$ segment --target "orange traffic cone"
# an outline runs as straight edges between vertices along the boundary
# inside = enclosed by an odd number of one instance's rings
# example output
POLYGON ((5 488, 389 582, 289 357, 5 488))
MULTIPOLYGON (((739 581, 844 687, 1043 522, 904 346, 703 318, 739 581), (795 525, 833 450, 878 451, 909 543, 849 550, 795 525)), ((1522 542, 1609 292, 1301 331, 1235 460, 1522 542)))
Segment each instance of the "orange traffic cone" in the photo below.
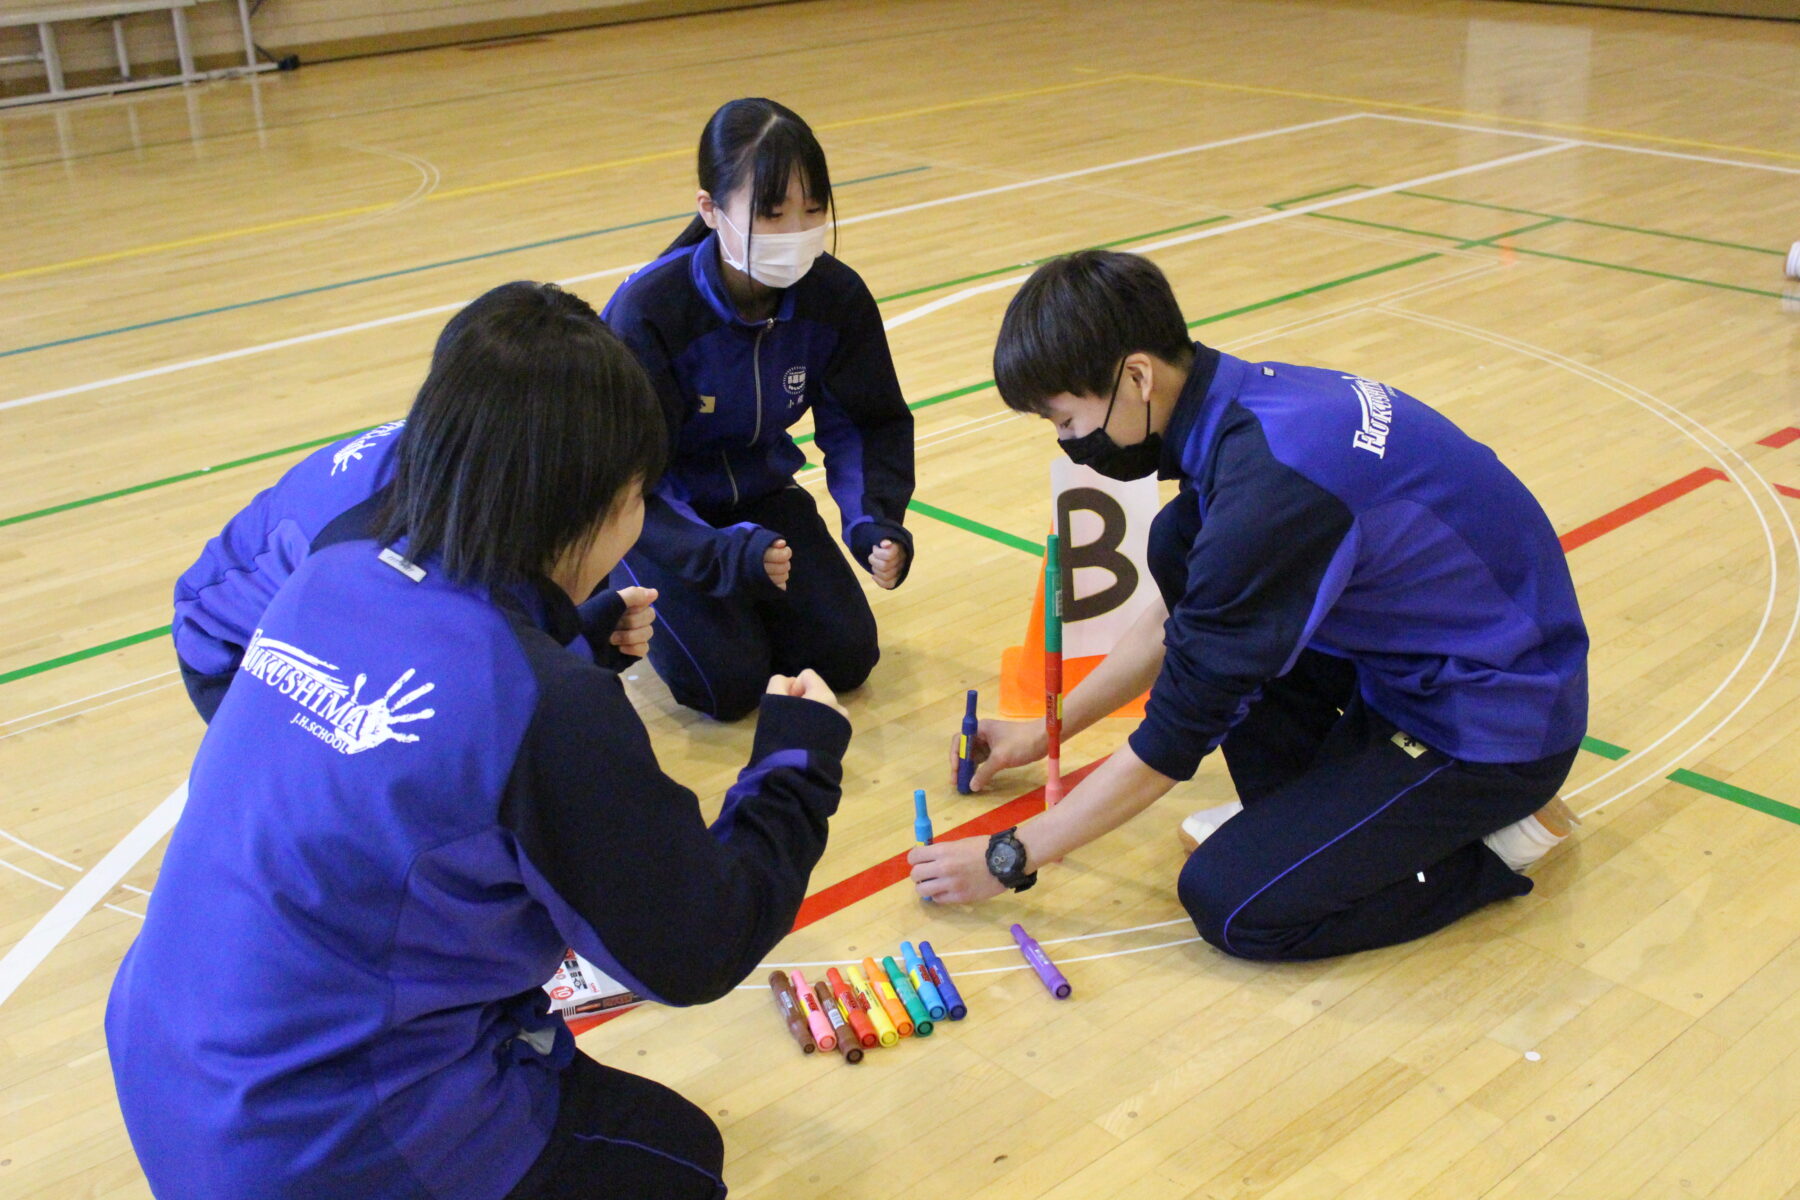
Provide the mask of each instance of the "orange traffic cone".
MULTIPOLYGON (((1042 718, 1045 712, 1044 611, 1044 571, 1039 569, 1034 598, 1023 643, 1003 649, 1000 676, 1000 712, 1003 717, 1016 720, 1042 718)), ((1103 655, 1072 657, 1065 654, 1063 661, 1063 686, 1065 695, 1081 682, 1104 659, 1103 655)), ((1147 692, 1110 715, 1117 717, 1143 718, 1147 692)))

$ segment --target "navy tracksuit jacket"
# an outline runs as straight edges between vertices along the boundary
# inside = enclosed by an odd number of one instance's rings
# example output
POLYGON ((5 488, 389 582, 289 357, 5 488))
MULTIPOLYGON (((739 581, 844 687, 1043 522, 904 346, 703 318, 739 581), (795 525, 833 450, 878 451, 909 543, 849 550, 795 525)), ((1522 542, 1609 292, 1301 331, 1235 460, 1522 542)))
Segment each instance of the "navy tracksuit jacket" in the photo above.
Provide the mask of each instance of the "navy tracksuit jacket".
POLYGON ((121 1106, 134 1147, 157 1194, 191 1200, 359 1196, 491 1200, 504 1196, 542 1152, 557 1115, 559 1073, 573 1057, 573 1040, 540 988, 570 946, 636 991, 671 1004, 705 1003, 733 988, 791 926, 837 804, 849 723, 825 705, 779 696, 765 704, 749 763, 709 829, 692 793, 664 774, 617 676, 583 653, 575 608, 548 582, 494 595, 449 581, 428 561, 422 582, 380 560, 372 540, 316 545, 263 612, 191 771, 188 806, 172 837, 144 925, 114 983, 105 1025, 121 1106))
POLYGON ((613 581, 615 586, 639 583, 660 589, 658 637, 651 645, 650 660, 681 702, 720 717, 735 717, 754 706, 770 674, 814 667, 837 689, 861 684, 878 657, 874 620, 860 585, 844 564, 808 493, 793 481, 807 459, 788 429, 811 410, 830 492, 842 513, 841 538, 855 562, 866 568, 870 551, 885 538, 912 552, 904 520, 914 483, 913 420, 901 393, 875 301, 858 275, 831 255, 822 255, 804 277, 782 293, 774 316, 754 324, 739 317, 721 275, 716 236, 664 255, 629 278, 607 304, 603 318, 637 354, 657 389, 671 424, 670 469, 647 505, 644 533, 613 581), (769 582, 762 559, 778 537, 794 548, 793 577, 785 594, 769 582))
MULTIPOLYGON (((390 422, 319 449, 294 466, 232 518, 175 584, 172 633, 181 673, 197 709, 209 722, 235 673, 263 613, 278 590, 308 556, 316 540, 334 538, 338 529, 362 529, 372 516, 378 494, 390 480, 405 421, 390 422)), ((633 659, 618 652, 607 639, 626 607, 614 593, 605 592, 588 599, 579 610, 597 660, 620 669, 633 659)))

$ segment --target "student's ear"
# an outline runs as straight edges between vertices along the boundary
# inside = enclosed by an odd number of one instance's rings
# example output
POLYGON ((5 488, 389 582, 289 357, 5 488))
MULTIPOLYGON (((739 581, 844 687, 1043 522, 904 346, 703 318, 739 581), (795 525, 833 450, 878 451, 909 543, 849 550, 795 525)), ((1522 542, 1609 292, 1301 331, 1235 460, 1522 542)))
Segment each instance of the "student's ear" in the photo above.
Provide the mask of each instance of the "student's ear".
POLYGON ((1127 356, 1124 362, 1125 375, 1138 389, 1140 402, 1149 402, 1156 379, 1157 361, 1145 352, 1136 352, 1127 356))
POLYGON ((718 226, 717 213, 717 208, 714 201, 709 192, 703 189, 697 192, 697 207, 700 217, 708 227, 716 230, 718 226))

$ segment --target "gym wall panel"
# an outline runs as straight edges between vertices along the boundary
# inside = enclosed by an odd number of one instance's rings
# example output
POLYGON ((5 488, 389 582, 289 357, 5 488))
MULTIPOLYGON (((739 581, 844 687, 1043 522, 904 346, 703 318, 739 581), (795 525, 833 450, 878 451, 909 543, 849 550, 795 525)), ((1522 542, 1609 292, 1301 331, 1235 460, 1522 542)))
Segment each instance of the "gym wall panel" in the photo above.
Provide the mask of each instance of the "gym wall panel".
MULTIPOLYGON (((303 61, 318 61, 396 50, 557 31, 623 21, 761 5, 782 0, 408 0, 404 3, 373 5, 354 0, 268 0, 252 19, 256 42, 275 55, 299 54, 303 61)), ((99 83, 116 76, 110 22, 85 20, 57 24, 58 47, 72 84, 99 83)), ((242 61, 237 5, 229 0, 205 0, 187 13, 196 56, 203 67, 234 65, 242 61)), ((139 74, 152 74, 175 61, 172 25, 166 13, 145 13, 124 18, 128 53, 139 74)), ((0 77, 12 92, 38 90, 44 76, 35 63, 0 67, 0 77)), ((0 28, 0 57, 34 53, 38 47, 34 28, 0 28)), ((55 0, 0 0, 0 13, 56 8, 55 0)))

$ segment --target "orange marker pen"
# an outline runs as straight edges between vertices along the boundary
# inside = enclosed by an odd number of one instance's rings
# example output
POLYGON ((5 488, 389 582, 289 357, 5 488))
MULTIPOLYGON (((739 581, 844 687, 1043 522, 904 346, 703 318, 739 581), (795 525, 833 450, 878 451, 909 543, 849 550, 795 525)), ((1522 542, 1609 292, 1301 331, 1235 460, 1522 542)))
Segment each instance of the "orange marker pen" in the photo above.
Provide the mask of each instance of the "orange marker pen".
POLYGON ((879 1043, 879 1036, 866 1011, 866 1002, 847 984, 837 968, 829 968, 827 975, 827 981, 841 1010, 860 1044, 866 1048, 873 1048, 879 1043))
POLYGON ((852 965, 846 969, 850 979, 856 990, 861 1006, 877 1033, 880 1044, 885 1047, 894 1047, 900 1039, 897 1028, 881 1003, 878 994, 860 966, 852 965))
POLYGON ((914 1029, 912 1020, 884 971, 877 967, 871 957, 865 957, 862 961, 862 968, 870 982, 874 985, 882 1005, 901 1037, 913 1037, 914 1029))

